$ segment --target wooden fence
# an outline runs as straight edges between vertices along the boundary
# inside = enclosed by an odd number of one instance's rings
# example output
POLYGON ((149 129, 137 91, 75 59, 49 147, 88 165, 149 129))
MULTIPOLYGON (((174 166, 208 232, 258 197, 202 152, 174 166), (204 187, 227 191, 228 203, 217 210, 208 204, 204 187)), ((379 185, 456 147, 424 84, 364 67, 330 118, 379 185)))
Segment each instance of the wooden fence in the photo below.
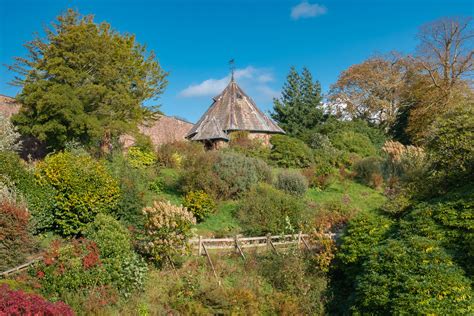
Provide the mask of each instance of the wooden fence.
POLYGON ((257 248, 264 247, 269 250, 277 251, 277 248, 286 247, 292 245, 296 245, 299 247, 304 247, 310 250, 310 247, 307 241, 308 235, 300 232, 299 234, 283 235, 275 235, 273 236, 269 234, 265 236, 251 237, 245 237, 237 235, 231 238, 204 238, 200 236, 189 241, 194 252, 200 255, 205 255, 205 250, 225 251, 234 250, 242 254, 244 249, 249 248, 257 248))
MULTIPOLYGON (((193 254, 207 257, 209 263, 217 277, 209 252, 210 251, 215 251, 219 252, 226 251, 234 251, 239 254, 244 260, 246 259, 244 251, 245 249, 252 248, 270 250, 276 252, 283 250, 289 246, 296 245, 297 248, 303 248, 309 250, 313 249, 315 245, 311 245, 308 241, 308 235, 301 232, 297 234, 285 235, 270 235, 254 237, 245 237, 237 235, 231 238, 204 238, 201 236, 189 240, 188 242, 193 250, 193 254)), ((21 271, 27 268, 43 258, 39 256, 21 265, 3 272, 0 272, 0 278, 4 278, 10 275, 21 271)), ((330 238, 334 238, 335 234, 325 234, 326 237, 330 238)))
MULTIPOLYGON (((208 262, 219 285, 221 284, 210 255, 210 251, 213 250, 218 252, 225 251, 234 251, 240 255, 245 261, 246 259, 244 249, 250 248, 270 250, 276 253, 290 246, 295 246, 300 249, 312 250, 318 245, 310 245, 307 239, 308 239, 309 235, 300 233, 288 235, 278 235, 272 236, 270 233, 265 236, 253 237, 244 237, 237 235, 232 238, 204 238, 200 236, 197 238, 189 240, 189 244, 191 245, 194 254, 206 256, 208 262)), ((335 234, 324 234, 324 237, 331 238, 335 238, 335 234)))
POLYGON ((39 256, 23 264, 5 271, 0 273, 0 278, 5 278, 9 275, 17 273, 24 270, 33 264, 41 260, 43 256, 39 256))

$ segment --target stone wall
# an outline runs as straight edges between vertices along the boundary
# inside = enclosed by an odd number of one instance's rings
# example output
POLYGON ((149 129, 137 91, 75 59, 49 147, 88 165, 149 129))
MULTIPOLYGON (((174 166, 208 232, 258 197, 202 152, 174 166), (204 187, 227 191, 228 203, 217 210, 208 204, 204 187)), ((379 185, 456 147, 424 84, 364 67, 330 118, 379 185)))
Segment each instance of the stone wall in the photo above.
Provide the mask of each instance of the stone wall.
MULTIPOLYGON (((186 141, 185 137, 188 132, 193 126, 193 124, 176 118, 162 115, 157 121, 139 126, 139 129, 142 134, 149 136, 154 146, 158 147, 163 144, 171 143, 179 141, 186 141)), ((134 144, 134 140, 133 136, 129 135, 123 135, 120 140, 126 149, 134 144)))

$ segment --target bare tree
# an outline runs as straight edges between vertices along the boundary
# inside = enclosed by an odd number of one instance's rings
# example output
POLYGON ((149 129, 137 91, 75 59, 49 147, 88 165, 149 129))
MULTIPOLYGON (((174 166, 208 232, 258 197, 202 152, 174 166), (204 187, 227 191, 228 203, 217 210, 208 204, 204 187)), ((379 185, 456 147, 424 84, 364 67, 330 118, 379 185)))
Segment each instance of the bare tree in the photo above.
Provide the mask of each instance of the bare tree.
POLYGON ((474 56, 474 30, 472 27, 472 18, 446 18, 429 23, 421 27, 418 37, 420 41, 414 61, 420 68, 420 70, 428 75, 432 86, 441 93, 442 100, 442 105, 447 105, 451 100, 453 96, 453 92, 459 84, 472 84, 471 80, 474 69, 473 54, 474 56))
POLYGON ((474 31, 472 27, 472 18, 456 18, 446 18, 429 23, 421 27, 418 34, 419 44, 415 55, 407 59, 411 62, 412 76, 407 85, 405 97, 411 107, 406 131, 416 143, 422 143, 430 129, 426 128, 440 115, 461 104, 469 104, 468 100, 473 98, 472 77, 474 70, 474 31))

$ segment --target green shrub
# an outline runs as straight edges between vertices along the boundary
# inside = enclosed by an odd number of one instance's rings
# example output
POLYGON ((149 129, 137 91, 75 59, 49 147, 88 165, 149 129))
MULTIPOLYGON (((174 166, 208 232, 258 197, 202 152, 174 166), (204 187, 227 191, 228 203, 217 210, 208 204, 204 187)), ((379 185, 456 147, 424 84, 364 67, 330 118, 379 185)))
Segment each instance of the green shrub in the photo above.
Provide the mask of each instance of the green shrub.
POLYGON ((229 153, 222 153, 215 164, 213 169, 216 174, 222 181, 220 190, 222 197, 235 197, 249 190, 251 186, 259 182, 271 182, 271 170, 264 161, 257 159, 245 156, 241 154, 227 152, 229 153))
POLYGON ((287 293, 299 298, 298 303, 302 308, 301 313, 308 315, 324 315, 324 310, 325 292, 327 284, 326 276, 315 269, 312 260, 300 253, 302 252, 291 251, 288 253, 277 254, 271 253, 259 257, 258 264, 258 272, 262 275, 269 281, 273 288, 284 293, 287 293))
POLYGON ((52 187, 46 184, 42 185, 39 185, 36 180, 34 174, 20 158, 17 154, 10 152, 0 152, 0 174, 7 178, 14 186, 16 190, 26 201, 29 210, 31 214, 31 223, 32 227, 35 232, 40 232, 51 228, 53 224, 52 210, 54 206, 54 191, 52 187))
POLYGON ((238 131, 230 133, 230 138, 229 147, 232 151, 240 153, 250 157, 261 159, 267 161, 270 153, 270 149, 267 145, 263 143, 263 140, 257 138, 251 139, 249 136, 249 132, 245 131, 238 131))
POLYGON ((455 314, 460 315, 467 315, 473 312, 471 283, 460 268, 453 264, 453 259, 440 247, 438 242, 422 237, 413 237, 406 240, 400 240, 390 239, 374 249, 363 266, 363 272, 357 278, 357 283, 355 295, 355 300, 352 311, 358 313, 384 314, 439 315, 455 314))
POLYGON ((450 111, 440 118, 436 120, 432 127, 428 137, 426 146, 428 153, 429 159, 432 165, 432 169, 434 173, 438 173, 437 177, 449 179, 451 184, 460 184, 462 178, 472 178, 474 171, 474 115, 473 104, 466 104, 465 107, 461 107, 452 111, 450 111))
POLYGON ((233 152, 221 152, 210 151, 200 153, 194 157, 186 159, 183 168, 180 189, 185 192, 196 191, 201 190, 214 197, 225 198, 229 198, 238 196, 249 189, 253 185, 262 181, 267 182, 271 182, 271 170, 264 161, 255 158, 247 157, 245 155, 233 152))
POLYGON ((382 159, 378 157, 367 157, 358 161, 354 164, 353 169, 356 175, 356 179, 364 184, 369 186, 373 188, 377 188, 381 186, 380 180, 383 182, 382 169, 382 159))
POLYGON ((334 147, 345 152, 355 154, 361 157, 375 156, 377 153, 377 149, 372 143, 370 139, 365 135, 357 132, 351 131, 346 131, 342 130, 342 131, 331 134, 330 137, 332 143, 334 147))
POLYGON ((48 250, 44 253, 42 261, 30 271, 32 276, 39 282, 41 293, 52 299, 61 299, 83 311, 89 310, 89 304, 102 306, 116 303, 119 296, 127 298, 133 292, 143 288, 147 267, 143 259, 133 252, 129 232, 120 223, 109 215, 98 214, 94 222, 88 224, 85 230, 85 234, 88 239, 73 239, 70 243, 62 245, 59 241, 54 241, 48 250), (103 304, 98 304, 96 300, 104 300, 103 304))
POLYGON ((173 205, 169 202, 159 201, 155 201, 151 207, 144 208, 143 211, 146 217, 145 233, 141 240, 143 253, 151 260, 158 264, 163 264, 167 258, 171 260, 175 257, 187 253, 187 240, 191 235, 191 228, 196 222, 193 214, 183 207, 173 205))
POLYGON ((67 236, 80 234, 82 229, 87 223, 92 222, 98 213, 106 213, 115 209, 119 200, 120 194, 120 190, 117 182, 107 171, 104 165, 87 155, 75 155, 69 152, 61 152, 47 156, 44 161, 37 164, 36 177, 41 185, 47 187, 51 186, 55 190, 53 214, 53 225, 52 229, 63 236, 67 236))
POLYGON ((361 119, 349 120, 351 121, 343 120, 339 120, 333 117, 331 117, 316 128, 316 132, 326 135, 332 140, 331 135, 343 131, 349 131, 358 133, 364 135, 369 138, 371 143, 378 149, 382 147, 385 142, 387 137, 383 130, 379 128, 369 126, 368 122, 361 119))
POLYGON ((145 168, 154 165, 156 162, 156 154, 153 152, 149 150, 134 146, 135 147, 132 147, 128 148, 127 154, 127 158, 131 166, 135 168, 145 168))
POLYGON ((331 148, 333 148, 332 144, 328 136, 320 133, 315 132, 311 134, 309 139, 308 141, 308 145, 313 149, 318 150, 322 150, 326 151, 331 148))
POLYGON ((204 147, 201 143, 186 141, 181 141, 162 145, 158 148, 157 153, 157 159, 159 164, 164 167, 173 168, 181 168, 187 159, 193 159, 194 156, 204 153, 204 147))
POLYGON ((215 151, 210 151, 204 152, 202 152, 195 155, 195 156, 184 161, 179 186, 182 192, 186 193, 192 191, 197 191, 201 190, 214 197, 218 197, 221 193, 222 188, 224 185, 222 180, 218 177, 214 171, 214 165, 218 162, 219 153, 215 151))
POLYGON ((305 205, 301 198, 295 197, 278 190, 268 185, 261 184, 252 188, 243 198, 240 204, 237 212, 237 216, 242 224, 243 229, 249 234, 262 235, 260 234, 271 233, 277 234, 284 233, 294 233, 299 229, 303 221, 302 215, 305 209, 305 205))
POLYGON ((334 178, 333 175, 334 171, 332 166, 326 163, 322 163, 320 164, 316 164, 302 170, 301 173, 306 179, 310 188, 317 188, 323 190, 330 186, 333 182, 334 178))
POLYGON ((88 224, 84 231, 84 237, 91 240, 96 243, 100 250, 100 254, 102 258, 111 258, 118 257, 123 254, 124 255, 130 254, 132 251, 130 234, 128 230, 124 227, 115 219, 109 215, 103 214, 98 214, 93 222, 88 224))
POLYGON ((0 200, 0 271, 4 271, 17 265, 24 263, 28 254, 32 251, 34 243, 28 231, 29 225, 29 213, 25 207, 17 204, 13 201, 5 200, 0 200))
POLYGON ((362 212, 349 222, 341 239, 340 251, 338 252, 337 257, 345 264, 351 264, 360 265, 366 257, 370 254, 372 250, 379 242, 385 238, 394 222, 387 217, 367 212, 362 212))
POLYGON ((457 264, 465 270, 467 275, 474 275, 474 266, 471 264, 474 260, 474 247, 472 247, 474 239, 474 201, 474 195, 471 188, 471 192, 467 194, 457 195, 428 203, 420 203, 410 206, 409 213, 402 217, 399 226, 399 234, 404 237, 408 238, 414 235, 426 237, 440 242, 443 247, 453 256, 457 264))
POLYGON ((309 146, 313 149, 313 157, 315 165, 328 165, 337 166, 343 163, 343 152, 333 146, 328 136, 323 134, 317 133, 312 133, 308 142, 309 146))
POLYGON ((109 215, 102 214, 98 214, 93 222, 88 225, 85 231, 85 237, 95 242, 99 248, 101 261, 110 277, 110 282, 118 291, 123 296, 128 297, 133 291, 142 289, 147 271, 146 263, 138 255, 133 252, 131 242, 131 237, 129 231, 122 226, 119 222, 109 215))
POLYGON ((308 188, 308 182, 305 177, 298 172, 286 171, 282 171, 284 172, 279 173, 276 180, 275 187, 287 193, 298 196, 303 196, 306 192, 308 188))
POLYGON ((215 212, 216 208, 216 204, 213 198, 203 191, 191 191, 186 194, 183 205, 185 207, 190 211, 191 211, 196 218, 198 222, 202 220, 211 214, 215 212))
POLYGON ((110 281, 110 277, 102 263, 100 257, 99 249, 96 243, 90 240, 84 239, 75 239, 71 243, 63 245, 57 240, 53 242, 47 251, 43 254, 43 258, 40 263, 30 270, 32 276, 36 277, 41 286, 40 290, 42 294, 51 299, 61 299, 67 303, 69 303, 67 299, 68 295, 81 292, 86 294, 95 286, 107 285, 110 281))
POLYGON ((302 168, 307 167, 311 164, 312 160, 312 154, 310 149, 303 141, 283 135, 273 135, 270 141, 273 146, 270 155, 270 159, 275 162, 278 166, 285 167, 302 168))
POLYGON ((152 175, 149 171, 142 168, 132 168, 128 160, 123 155, 121 151, 118 151, 111 154, 107 161, 107 167, 110 173, 118 182, 121 194, 116 207, 112 212, 114 216, 126 225, 135 227, 142 228, 144 223, 144 217, 142 213, 142 208, 144 207, 148 188, 147 184, 152 175))

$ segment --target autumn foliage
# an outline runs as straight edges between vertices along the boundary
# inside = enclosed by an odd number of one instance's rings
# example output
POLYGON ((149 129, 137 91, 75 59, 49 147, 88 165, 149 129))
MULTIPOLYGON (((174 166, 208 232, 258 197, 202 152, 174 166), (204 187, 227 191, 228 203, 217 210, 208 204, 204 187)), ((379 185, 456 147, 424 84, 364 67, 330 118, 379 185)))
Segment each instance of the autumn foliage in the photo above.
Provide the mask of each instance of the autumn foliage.
POLYGON ((57 315, 68 316, 75 315, 73 311, 68 305, 61 301, 53 303, 47 301, 39 295, 26 293, 21 290, 16 291, 11 289, 6 284, 0 285, 0 316, 34 316, 50 316, 57 315))
POLYGON ((27 254, 31 250, 32 244, 32 239, 28 232, 29 214, 25 207, 16 204, 12 201, 4 200, 0 202, 0 271, 2 271, 12 267, 17 264, 23 263, 27 254))

